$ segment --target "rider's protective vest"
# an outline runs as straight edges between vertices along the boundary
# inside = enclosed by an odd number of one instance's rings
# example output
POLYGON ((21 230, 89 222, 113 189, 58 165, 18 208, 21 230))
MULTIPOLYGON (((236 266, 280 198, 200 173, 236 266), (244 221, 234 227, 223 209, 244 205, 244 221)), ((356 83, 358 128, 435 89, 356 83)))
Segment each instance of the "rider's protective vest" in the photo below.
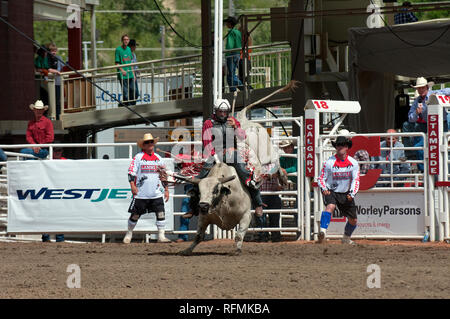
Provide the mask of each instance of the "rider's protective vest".
POLYGON ((222 140, 222 149, 224 150, 228 147, 232 147, 237 148, 237 141, 234 128, 229 125, 226 121, 224 122, 219 121, 212 118, 208 119, 212 122, 213 128, 213 146, 216 148, 220 146, 216 144, 215 140, 221 136, 222 140), (227 146, 227 142, 228 140, 228 144, 227 146))

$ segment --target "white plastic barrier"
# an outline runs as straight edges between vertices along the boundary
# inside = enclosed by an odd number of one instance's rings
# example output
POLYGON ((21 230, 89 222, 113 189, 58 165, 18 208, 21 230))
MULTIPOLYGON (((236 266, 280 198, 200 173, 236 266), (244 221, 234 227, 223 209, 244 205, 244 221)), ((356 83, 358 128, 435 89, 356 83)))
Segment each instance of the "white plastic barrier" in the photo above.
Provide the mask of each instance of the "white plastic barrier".
POLYGON ((450 225, 449 227, 450 214, 449 195, 450 187, 449 175, 448 142, 450 137, 450 133, 444 132, 443 120, 443 109, 450 110, 450 96, 445 96, 432 94, 427 101, 428 107, 428 138, 430 163, 428 168, 431 174, 435 175, 434 184, 436 187, 438 195, 438 208, 435 221, 438 226, 438 231, 439 241, 450 240, 450 225))

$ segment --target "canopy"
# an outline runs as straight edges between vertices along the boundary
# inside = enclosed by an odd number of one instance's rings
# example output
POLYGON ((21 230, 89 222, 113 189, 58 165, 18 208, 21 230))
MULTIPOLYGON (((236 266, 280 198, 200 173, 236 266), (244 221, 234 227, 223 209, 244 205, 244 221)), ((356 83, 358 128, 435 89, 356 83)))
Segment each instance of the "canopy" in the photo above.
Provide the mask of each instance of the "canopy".
POLYGON ((422 76, 427 78, 450 74, 450 19, 440 19, 423 22, 411 23, 379 28, 349 28, 349 60, 350 70, 349 79, 350 99, 359 101, 362 109, 360 114, 352 116, 350 122, 352 129, 361 132, 382 132, 394 126, 395 103, 394 98, 395 91, 394 82, 395 75, 400 75, 415 78, 422 76))

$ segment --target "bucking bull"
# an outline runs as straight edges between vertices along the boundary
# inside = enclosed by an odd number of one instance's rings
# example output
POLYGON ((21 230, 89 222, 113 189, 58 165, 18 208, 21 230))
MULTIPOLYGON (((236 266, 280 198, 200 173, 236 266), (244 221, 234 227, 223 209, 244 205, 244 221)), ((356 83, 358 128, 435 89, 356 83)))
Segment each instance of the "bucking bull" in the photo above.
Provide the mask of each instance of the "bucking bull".
MULTIPOLYGON (((202 179, 190 178, 173 174, 175 179, 198 185, 200 193, 199 206, 200 210, 197 233, 193 242, 188 248, 179 253, 183 255, 190 255, 195 247, 204 239, 206 229, 212 223, 224 230, 230 230, 239 225, 235 237, 236 249, 235 254, 241 254, 243 240, 251 221, 251 198, 247 189, 239 179, 235 168, 224 163, 216 163, 211 169, 207 177, 202 179)), ((245 108, 238 113, 237 117, 241 124, 241 128, 246 131, 247 136, 241 147, 246 147, 249 151, 248 159, 254 169, 254 173, 262 176, 278 172, 282 184, 287 185, 287 177, 280 167, 278 149, 273 147, 266 129, 259 124, 249 121, 246 116, 247 111, 255 105, 278 93, 290 90, 296 87, 296 82, 292 81, 285 87, 278 90, 245 108)))

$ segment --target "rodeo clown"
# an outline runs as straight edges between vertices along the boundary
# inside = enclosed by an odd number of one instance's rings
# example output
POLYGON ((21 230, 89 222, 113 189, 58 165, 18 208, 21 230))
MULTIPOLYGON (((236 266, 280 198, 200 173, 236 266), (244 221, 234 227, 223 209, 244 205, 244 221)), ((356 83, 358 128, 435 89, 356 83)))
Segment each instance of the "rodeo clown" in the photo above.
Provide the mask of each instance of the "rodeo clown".
POLYGON ((340 135, 332 144, 336 150, 336 154, 331 156, 325 163, 318 179, 318 184, 322 191, 325 208, 321 215, 318 242, 321 243, 326 240, 326 232, 330 222, 333 213, 337 206, 342 216, 346 216, 348 220, 345 227, 342 243, 355 245, 355 244, 350 238, 357 225, 357 216, 354 198, 359 189, 360 181, 359 163, 347 154, 352 145, 352 140, 340 135))
POLYGON ((154 148, 159 138, 154 138, 151 133, 146 133, 142 139, 138 140, 137 145, 142 151, 134 156, 128 170, 128 179, 130 183, 133 198, 128 211, 131 215, 128 221, 128 231, 122 241, 127 244, 131 242, 132 237, 132 233, 141 215, 147 213, 156 212, 156 225, 158 229, 158 242, 171 242, 165 236, 165 212, 163 198, 163 193, 166 203, 169 198, 169 192, 167 183, 161 181, 159 173, 159 169, 164 167, 160 156, 154 153, 154 148))
MULTIPOLYGON (((214 161, 214 157, 218 157, 220 161, 222 161, 235 168, 239 179, 246 185, 255 208, 255 214, 262 217, 262 210, 263 204, 260 193, 258 184, 254 179, 253 172, 248 169, 245 162, 237 149, 237 138, 242 141, 246 136, 245 130, 241 129, 239 121, 232 116, 230 103, 225 99, 217 99, 213 108, 213 114, 211 118, 205 121, 202 130, 202 140, 204 149, 204 153, 208 158, 202 169, 196 178, 200 179, 205 178, 208 174, 210 169, 215 165, 214 161)), ((184 217, 189 219, 193 215, 198 215, 198 211, 199 193, 198 186, 194 185, 189 204, 192 213, 184 217)))

